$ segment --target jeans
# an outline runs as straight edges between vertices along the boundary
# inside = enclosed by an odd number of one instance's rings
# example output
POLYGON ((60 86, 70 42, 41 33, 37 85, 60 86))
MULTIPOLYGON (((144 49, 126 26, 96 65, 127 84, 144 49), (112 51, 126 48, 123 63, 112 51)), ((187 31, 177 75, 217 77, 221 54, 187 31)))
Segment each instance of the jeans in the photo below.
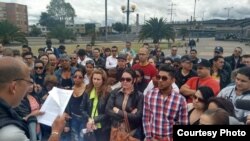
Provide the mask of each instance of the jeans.
POLYGON ((80 134, 81 132, 81 131, 85 126, 87 122, 87 120, 82 120, 84 119, 80 116, 73 114, 72 113, 71 120, 70 128, 71 132, 71 141, 84 141, 83 136, 82 138, 80 134))

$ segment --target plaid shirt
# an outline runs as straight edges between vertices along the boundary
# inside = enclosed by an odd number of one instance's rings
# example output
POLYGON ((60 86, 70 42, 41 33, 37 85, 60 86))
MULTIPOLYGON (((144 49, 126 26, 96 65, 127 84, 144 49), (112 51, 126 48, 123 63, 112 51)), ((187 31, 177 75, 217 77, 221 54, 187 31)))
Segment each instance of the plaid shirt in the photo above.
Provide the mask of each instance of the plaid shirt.
POLYGON ((155 89, 150 90, 144 98, 143 119, 143 125, 144 131, 146 138, 146 140, 151 140, 151 138, 155 136, 169 138, 169 140, 172 140, 173 130, 173 125, 177 124, 180 125, 187 125, 188 123, 188 119, 187 104, 185 98, 181 95, 173 91, 172 91, 170 95, 169 95, 164 98, 160 93, 158 88, 153 88, 155 89))

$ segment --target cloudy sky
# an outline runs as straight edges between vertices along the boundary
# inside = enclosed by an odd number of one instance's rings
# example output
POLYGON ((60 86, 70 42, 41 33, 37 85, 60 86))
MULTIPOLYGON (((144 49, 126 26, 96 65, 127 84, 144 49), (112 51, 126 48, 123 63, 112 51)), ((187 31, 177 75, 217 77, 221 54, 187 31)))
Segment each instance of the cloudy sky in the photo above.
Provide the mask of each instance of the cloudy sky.
MULTIPOLYGON (((194 13, 194 6, 195 0, 134 0, 130 0, 130 3, 136 5, 136 11, 130 15, 131 24, 135 23, 136 15, 138 13, 140 17, 140 24, 143 24, 143 22, 151 17, 162 17, 170 21, 170 6, 172 2, 174 4, 173 9, 173 21, 185 21, 191 17, 194 13)), ((250 0, 197 0, 196 5, 196 12, 195 16, 197 20, 202 20, 203 17, 205 20, 212 19, 226 19, 228 16, 228 10, 229 12, 229 18, 235 18, 237 19, 250 17, 250 0)), ((77 16, 75 20, 77 24, 78 23, 96 22, 104 24, 105 12, 105 0, 64 0, 67 2, 71 3, 71 4, 75 10, 77 16)), ((29 24, 33 24, 37 23, 40 17, 41 13, 46 11, 46 8, 49 4, 51 0, 0 0, 6 2, 15 2, 20 4, 24 4, 28 6, 29 24)), ((121 6, 127 4, 127 0, 108 0, 108 24, 119 21, 120 22, 126 22, 126 16, 121 10, 121 6)))

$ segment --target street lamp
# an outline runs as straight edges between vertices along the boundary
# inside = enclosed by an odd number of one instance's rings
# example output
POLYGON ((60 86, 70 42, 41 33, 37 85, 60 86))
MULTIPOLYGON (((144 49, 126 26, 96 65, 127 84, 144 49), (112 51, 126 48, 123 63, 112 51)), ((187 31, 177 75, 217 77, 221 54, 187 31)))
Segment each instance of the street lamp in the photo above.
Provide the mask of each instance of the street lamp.
POLYGON ((223 9, 227 10, 227 15, 229 20, 229 18, 230 10, 234 7, 227 7, 223 9))
POLYGON ((129 32, 129 16, 130 12, 134 12, 136 8, 136 5, 131 5, 131 9, 130 6, 130 1, 128 0, 127 3, 127 7, 125 6, 121 6, 121 9, 123 13, 127 13, 127 35, 129 32))

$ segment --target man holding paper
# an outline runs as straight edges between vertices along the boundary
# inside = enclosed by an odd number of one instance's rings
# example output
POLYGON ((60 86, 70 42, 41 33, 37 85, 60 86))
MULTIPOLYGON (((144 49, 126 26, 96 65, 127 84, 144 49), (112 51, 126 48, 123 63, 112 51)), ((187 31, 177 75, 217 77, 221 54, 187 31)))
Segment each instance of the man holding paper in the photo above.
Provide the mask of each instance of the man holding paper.
MULTIPOLYGON (((28 126, 26 122, 22 119, 19 116, 13 109, 18 106, 28 90, 29 86, 33 84, 30 80, 30 75, 28 66, 21 60, 16 59, 11 57, 2 57, 0 60, 0 75, 1 73, 0 80, 0 136, 0 140, 9 141, 17 140, 20 141, 29 141, 29 137, 28 126)), ((60 134, 62 133, 65 123, 67 115, 61 115, 63 116, 58 116, 55 120, 52 125, 52 132, 49 141, 60 141, 60 134)))

